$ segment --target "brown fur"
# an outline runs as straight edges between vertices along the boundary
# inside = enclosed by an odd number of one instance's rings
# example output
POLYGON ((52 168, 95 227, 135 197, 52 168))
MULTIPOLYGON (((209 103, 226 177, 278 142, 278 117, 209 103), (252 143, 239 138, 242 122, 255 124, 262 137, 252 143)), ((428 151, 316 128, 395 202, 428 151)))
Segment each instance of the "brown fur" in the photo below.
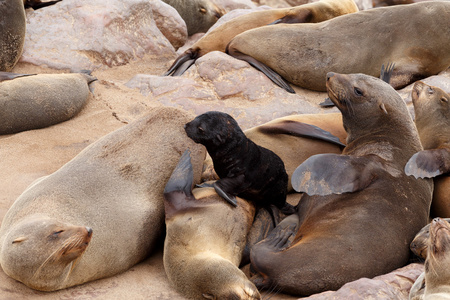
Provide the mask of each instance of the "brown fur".
POLYGON ((194 117, 190 113, 174 108, 155 108, 146 116, 107 135, 89 146, 73 159, 54 173, 37 181, 21 194, 5 215, 0 228, 0 264, 6 274, 34 289, 49 291, 61 289, 121 273, 145 258, 155 246, 164 226, 164 213, 163 194, 164 186, 183 151, 189 146, 192 152, 195 180, 199 180, 205 150, 190 140, 184 133, 183 125, 194 117), (74 267, 67 261, 62 262, 57 256, 46 262, 50 252, 59 251, 63 240, 59 243, 48 244, 47 226, 73 229, 87 226, 93 229, 92 238, 85 252, 73 257, 77 261, 74 267), (21 243, 11 243, 22 236, 28 240, 21 243), (38 272, 40 276, 29 276, 38 272))
POLYGON ((274 70, 264 72, 274 77, 279 76, 296 85, 318 91, 325 91, 325 81, 326 73, 331 71, 348 74, 353 73, 362 73, 378 77, 380 73, 380 66, 387 62, 394 62, 395 66, 391 80, 391 85, 398 89, 418 79, 436 74, 448 68, 450 64, 450 54, 445 45, 450 44, 450 34, 444 34, 446 28, 450 28, 450 21, 448 14, 450 2, 428 2, 406 5, 372 9, 351 14, 314 24, 281 24, 277 26, 267 26, 246 31, 236 36, 228 45, 228 54, 248 61, 255 60, 261 64, 274 70))

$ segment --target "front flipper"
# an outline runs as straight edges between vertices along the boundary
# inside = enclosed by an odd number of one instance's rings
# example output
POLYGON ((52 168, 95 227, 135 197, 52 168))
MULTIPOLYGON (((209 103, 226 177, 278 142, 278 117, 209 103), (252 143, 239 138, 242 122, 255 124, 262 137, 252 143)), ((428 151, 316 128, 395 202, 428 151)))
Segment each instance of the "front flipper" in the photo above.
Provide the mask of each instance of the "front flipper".
POLYGON ((380 79, 386 82, 386 83, 390 84, 391 77, 393 70, 395 66, 395 63, 388 63, 385 69, 384 63, 381 68, 380 79))
POLYGON ((228 177, 217 180, 213 185, 215 191, 229 203, 236 207, 237 207, 237 201, 235 195, 238 195, 242 188, 244 181, 245 176, 242 174, 236 177, 228 177))
POLYGON ((238 59, 248 62, 252 66, 258 70, 262 72, 271 80, 276 84, 290 93, 295 93, 295 92, 285 79, 284 79, 278 74, 270 68, 261 62, 248 55, 246 55, 238 51, 228 47, 227 48, 226 52, 230 55, 238 59))
POLYGON ((294 172, 291 180, 293 188, 298 192, 304 192, 310 195, 326 195, 360 191, 368 186, 377 178, 376 174, 376 170, 382 168, 377 162, 367 157, 356 157, 347 155, 329 154, 319 154, 310 157, 301 164, 294 172))
POLYGON ((425 150, 415 153, 409 160, 405 167, 405 172, 407 176, 412 175, 416 178, 430 178, 435 177, 442 174, 450 172, 450 149, 446 148, 442 148, 436 149, 425 150))
POLYGON ((8 80, 12 80, 16 78, 28 76, 32 76, 37 74, 22 74, 7 72, 0 72, 0 82, 8 80))
POLYGON ((198 57, 198 52, 191 49, 188 49, 181 55, 177 58, 167 72, 164 73, 163 76, 180 76, 195 62, 198 57))
POLYGON ((301 137, 312 138, 322 140, 336 144, 342 147, 346 146, 337 137, 333 135, 329 132, 322 129, 317 126, 295 121, 288 120, 284 120, 279 122, 260 126, 259 129, 262 133, 277 134, 286 134, 294 136, 301 137))
POLYGON ((191 163, 190 152, 189 150, 186 150, 181 157, 179 161, 167 183, 164 190, 164 199, 166 218, 169 218, 174 215, 177 211, 181 210, 187 206, 186 200, 193 200, 195 199, 192 193, 193 177, 193 168, 191 163))
POLYGON ((57 0, 45 2, 43 2, 39 0, 27 0, 25 1, 24 2, 24 7, 27 8, 31 7, 32 8, 35 10, 52 5, 61 1, 63 0, 57 0))

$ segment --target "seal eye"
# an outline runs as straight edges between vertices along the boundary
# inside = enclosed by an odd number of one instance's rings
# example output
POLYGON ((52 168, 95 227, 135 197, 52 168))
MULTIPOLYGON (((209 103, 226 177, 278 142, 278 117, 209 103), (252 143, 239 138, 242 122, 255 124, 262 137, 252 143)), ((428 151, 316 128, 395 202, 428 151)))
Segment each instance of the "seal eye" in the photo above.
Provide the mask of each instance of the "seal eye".
POLYGON ((440 100, 442 101, 440 102, 448 103, 448 99, 444 97, 443 96, 440 100))
POLYGON ((63 231, 64 233, 64 230, 58 230, 60 231, 56 231, 52 233, 49 237, 50 238, 55 239, 59 237, 59 233, 60 235, 63 231))
POLYGON ((360 89, 356 87, 355 86, 354 91, 355 95, 359 96, 363 96, 363 91, 360 89))
POLYGON ((434 93, 434 89, 430 87, 429 86, 427 91, 429 95, 435 94, 434 93))
POLYGON ((204 133, 206 131, 200 126, 197 127, 197 128, 200 133, 204 133))

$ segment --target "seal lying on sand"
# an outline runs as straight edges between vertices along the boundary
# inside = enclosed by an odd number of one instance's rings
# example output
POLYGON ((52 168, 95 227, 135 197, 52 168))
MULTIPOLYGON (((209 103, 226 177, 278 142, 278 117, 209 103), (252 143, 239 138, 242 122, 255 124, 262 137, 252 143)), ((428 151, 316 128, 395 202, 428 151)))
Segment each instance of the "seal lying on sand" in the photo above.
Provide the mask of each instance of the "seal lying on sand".
POLYGON ((296 7, 258 11, 252 12, 235 18, 217 27, 210 31, 200 39, 196 43, 177 58, 169 69, 164 75, 173 75, 175 76, 183 74, 198 58, 212 51, 220 51, 225 52, 227 44, 237 35, 245 31, 267 25, 273 23, 314 23, 326 20, 345 14, 357 12, 358 8, 353 0, 323 0, 318 2, 301 5, 296 7))
POLYGON ((305 192, 298 205, 298 212, 285 218, 266 238, 251 248, 251 264, 257 274, 252 280, 258 288, 277 287, 281 292, 304 296, 329 290, 336 290, 346 283, 364 277, 372 277, 389 272, 406 264, 409 257, 409 245, 415 234, 427 223, 432 193, 432 184, 430 180, 416 179, 403 173, 403 169, 410 155, 422 149, 416 128, 403 100, 390 85, 377 78, 361 74, 346 75, 329 73, 327 77, 328 95, 342 113, 344 127, 348 133, 347 144, 342 154, 321 154, 312 156, 297 168, 292 177, 292 186, 298 191, 305 192), (384 254, 383 259, 379 259, 380 252, 384 254))
POLYGON ((271 203, 287 213, 293 213, 294 209, 286 200, 288 177, 282 160, 273 152, 256 144, 246 137, 237 123, 231 116, 225 113, 215 111, 211 111, 198 116, 192 121, 185 125, 185 131, 192 140, 205 146, 213 161, 214 169, 220 178, 214 184, 215 191, 232 205, 237 205, 235 195, 254 202, 257 207, 268 207, 271 203))
POLYGON ((213 188, 197 188, 192 191, 193 179, 193 172, 188 150, 181 157, 178 165, 167 183, 164 191, 167 233, 164 245, 164 267, 169 280, 179 293, 191 299, 260 299, 259 293, 254 285, 249 281, 244 273, 238 268, 246 242, 246 237, 254 218, 255 210, 253 206, 245 200, 237 198, 237 208, 233 208, 223 202, 215 192, 213 188))
POLYGON ((247 61, 253 66, 263 72, 274 82, 290 92, 295 92, 284 80, 302 87, 319 91, 326 91, 326 73, 331 71, 348 74, 353 73, 362 73, 378 77, 382 63, 389 61, 396 63, 392 74, 391 85, 397 89, 422 78, 434 75, 448 68, 450 64, 450 52, 445 45, 450 45, 450 35, 447 30, 450 26, 448 15, 450 8, 450 2, 434 1, 407 5, 395 6, 372 9, 342 16, 316 24, 282 24, 275 26, 267 26, 246 31, 236 36, 227 46, 227 52, 234 57, 247 61))
POLYGON ((37 75, 17 74, 11 74, 1 73, 0 78, 0 134, 11 134, 27 130, 43 128, 65 121, 73 117, 81 111, 89 96, 89 86, 96 78, 84 73, 60 74, 41 74, 37 75))
POLYGON ((157 108, 141 119, 109 134, 89 146, 73 159, 54 173, 35 182, 22 193, 5 215, 0 230, 0 264, 6 274, 34 289, 48 291, 61 289, 123 272, 148 256, 163 230, 164 222, 164 208, 163 195, 164 185, 187 146, 192 152, 195 180, 200 180, 202 162, 206 151, 184 135, 183 124, 193 118, 188 112, 173 108, 157 108))
POLYGON ((450 217, 450 176, 448 176, 450 172, 450 95, 439 88, 430 86, 420 81, 414 84, 412 92, 412 98, 415 114, 415 121, 424 150, 413 155, 406 166, 405 171, 407 175, 413 175, 417 178, 434 178, 435 183, 431 211, 432 216, 446 217, 450 217))
POLYGON ((446 221, 440 218, 434 218, 429 227, 429 237, 427 240, 427 245, 428 251, 425 263, 425 271, 416 281, 411 289, 409 299, 413 300, 425 299, 450 299, 450 273, 448 267, 450 263, 450 224, 446 221))
POLYGON ((0 4, 0 71, 11 71, 16 64, 22 54, 26 30, 26 21, 23 0, 3 0, 0 4))

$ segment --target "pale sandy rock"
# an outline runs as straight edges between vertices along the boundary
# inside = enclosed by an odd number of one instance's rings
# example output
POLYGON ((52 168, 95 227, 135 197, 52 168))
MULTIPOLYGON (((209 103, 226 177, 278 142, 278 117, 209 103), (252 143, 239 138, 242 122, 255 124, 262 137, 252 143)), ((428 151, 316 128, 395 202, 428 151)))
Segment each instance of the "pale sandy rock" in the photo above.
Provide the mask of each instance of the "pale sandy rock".
POLYGON ((213 2, 222 7, 228 12, 233 10, 236 9, 246 9, 257 8, 256 4, 249 0, 214 0, 213 2))
POLYGON ((389 300, 394 299, 403 300, 401 299, 408 300, 409 292, 413 284, 423 271, 423 265, 421 264, 414 263, 384 275, 378 276, 372 279, 364 278, 346 284, 337 291, 329 291, 314 295, 304 299, 318 300, 321 299, 327 300, 340 299, 364 300, 365 299, 389 300))
POLYGON ((153 3, 160 0, 110 0, 106 6, 104 0, 66 0, 44 9, 27 11, 27 30, 22 61, 38 65, 45 65, 58 69, 70 69, 75 72, 84 69, 94 70, 103 66, 113 67, 126 64, 131 60, 143 57, 145 53, 158 57, 174 57, 174 48, 157 27, 153 15, 153 3))
POLYGON ((152 6, 153 17, 155 21, 157 26, 161 32, 170 42, 175 49, 177 49, 184 45, 188 37, 187 29, 185 21, 181 17, 178 13, 175 8, 163 2, 158 0, 149 1, 152 6))
POLYGON ((247 63, 233 58, 222 52, 215 51, 202 56, 182 77, 166 77, 138 74, 125 85, 131 88, 137 88, 152 101, 157 101, 164 105, 178 107, 191 111, 198 115, 210 110, 218 110, 232 114, 243 128, 248 128, 285 115, 305 113, 316 113, 322 110, 319 106, 310 103, 301 95, 288 93, 271 82, 265 75, 253 68, 247 63))
POLYGON ((266 5, 273 8, 282 8, 291 7, 291 5, 285 0, 259 0, 259 5, 266 5))
POLYGON ((373 5, 372 0, 355 0, 355 2, 360 10, 365 10, 373 8, 373 5))

